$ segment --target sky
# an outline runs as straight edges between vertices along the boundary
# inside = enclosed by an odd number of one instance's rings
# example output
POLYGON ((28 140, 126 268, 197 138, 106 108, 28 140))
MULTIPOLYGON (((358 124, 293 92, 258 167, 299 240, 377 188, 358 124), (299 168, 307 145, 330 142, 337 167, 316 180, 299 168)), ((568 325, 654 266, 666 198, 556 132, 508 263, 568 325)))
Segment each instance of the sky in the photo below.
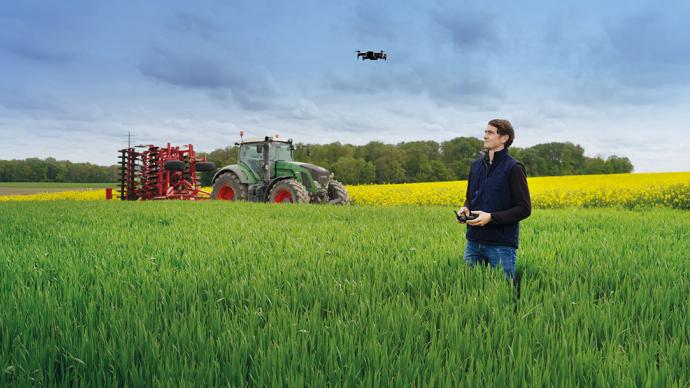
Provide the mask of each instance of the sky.
POLYGON ((130 131, 133 144, 193 144, 197 151, 228 147, 238 141, 240 129, 250 138, 276 134, 303 143, 347 143, 361 145, 373 140, 393 144, 405 141, 426 140, 444 141, 461 136, 481 137, 487 122, 495 117, 511 120, 516 132, 514 147, 528 147, 540 143, 569 141, 582 146, 587 156, 627 156, 638 172, 690 171, 690 30, 686 26, 690 3, 681 1, 403 1, 144 1, 61 1, 5 0, 0 3, 0 159, 47 158, 109 165, 117 163, 117 150, 126 147, 130 131), (355 50, 386 50, 388 61, 358 61, 355 50))

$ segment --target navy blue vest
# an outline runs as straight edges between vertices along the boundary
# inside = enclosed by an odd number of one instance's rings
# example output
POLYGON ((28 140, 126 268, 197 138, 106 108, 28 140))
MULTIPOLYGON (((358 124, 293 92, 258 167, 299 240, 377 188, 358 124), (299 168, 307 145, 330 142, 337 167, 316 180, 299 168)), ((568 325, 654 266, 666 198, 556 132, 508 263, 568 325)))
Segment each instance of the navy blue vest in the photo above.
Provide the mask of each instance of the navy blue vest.
MULTIPOLYGON (((470 210, 475 211, 479 210, 490 213, 509 209, 513 203, 510 185, 510 178, 511 172, 517 161, 509 155, 507 148, 494 153, 493 163, 489 165, 488 153, 482 158, 475 160, 471 166, 469 183, 470 203, 470 210)), ((489 245, 500 245, 518 247, 519 231, 519 223, 504 225, 494 225, 490 223, 482 227, 467 226, 466 239, 489 245)))

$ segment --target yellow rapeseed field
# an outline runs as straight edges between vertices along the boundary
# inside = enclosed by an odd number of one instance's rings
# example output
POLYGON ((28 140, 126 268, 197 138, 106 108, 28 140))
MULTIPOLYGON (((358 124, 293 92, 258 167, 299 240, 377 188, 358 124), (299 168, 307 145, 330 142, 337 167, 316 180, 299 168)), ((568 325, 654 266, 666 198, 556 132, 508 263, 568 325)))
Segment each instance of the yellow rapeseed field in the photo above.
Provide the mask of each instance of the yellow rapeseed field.
MULTIPOLYGON (((588 175, 528 178, 528 182, 533 208, 592 207, 606 207, 613 206, 630 208, 645 207, 667 207, 685 209, 690 209, 690 172, 675 173, 611 174, 605 175, 588 175)), ((464 201, 467 184, 466 180, 445 182, 346 186, 353 204, 362 205, 431 205, 460 206, 464 201)), ((93 200, 105 200, 105 189, 93 190, 69 191, 24 195, 0 196, 0 201, 93 200)), ((113 196, 116 200, 118 194, 114 189, 113 196)), ((211 191, 210 187, 204 190, 211 191)))
MULTIPOLYGON (((80 200, 84 201, 105 200, 105 189, 90 189, 88 190, 75 190, 71 191, 49 192, 33 194, 15 195, 0 196, 0 202, 7 201, 41 201, 64 200, 80 200)), ((113 196, 115 196, 115 192, 113 189, 113 196)))
MULTIPOLYGON (((690 209, 690 172, 676 173, 613 174, 603 175, 588 175, 528 178, 533 208, 593 207, 618 206, 630 208, 650 206, 657 206, 690 209)), ((451 181, 445 182, 402 184, 347 186, 351 199, 355 204, 380 205, 437 205, 460 206, 464 201, 468 181, 451 181)))

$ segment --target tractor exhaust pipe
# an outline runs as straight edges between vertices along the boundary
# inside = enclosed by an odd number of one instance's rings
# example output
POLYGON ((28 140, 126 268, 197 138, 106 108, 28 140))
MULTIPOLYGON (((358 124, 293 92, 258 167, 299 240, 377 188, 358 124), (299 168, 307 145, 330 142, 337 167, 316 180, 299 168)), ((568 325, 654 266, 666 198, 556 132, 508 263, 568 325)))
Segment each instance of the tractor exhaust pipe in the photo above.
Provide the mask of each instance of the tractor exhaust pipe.
POLYGON ((264 182, 268 183, 271 179, 270 175, 269 158, 269 151, 270 147, 269 142, 270 141, 268 137, 265 137, 265 140, 263 144, 262 157, 263 155, 264 182))

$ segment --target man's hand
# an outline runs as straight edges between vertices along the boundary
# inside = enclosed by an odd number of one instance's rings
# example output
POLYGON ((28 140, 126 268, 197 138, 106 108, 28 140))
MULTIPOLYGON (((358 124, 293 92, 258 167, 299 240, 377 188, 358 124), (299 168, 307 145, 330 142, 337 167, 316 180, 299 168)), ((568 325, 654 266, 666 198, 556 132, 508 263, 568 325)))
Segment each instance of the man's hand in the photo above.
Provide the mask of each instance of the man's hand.
MULTIPOLYGON (((459 209, 456 213, 459 215, 463 215, 468 216, 470 215, 470 212, 468 208, 463 206, 463 207, 459 209)), ((462 222, 458 220, 459 223, 464 223, 462 222)))
POLYGON ((477 215, 477 218, 473 220, 469 220, 468 219, 467 224, 471 226, 483 226, 487 224, 491 221, 491 213, 487 213, 482 211, 471 211, 471 213, 477 215))

